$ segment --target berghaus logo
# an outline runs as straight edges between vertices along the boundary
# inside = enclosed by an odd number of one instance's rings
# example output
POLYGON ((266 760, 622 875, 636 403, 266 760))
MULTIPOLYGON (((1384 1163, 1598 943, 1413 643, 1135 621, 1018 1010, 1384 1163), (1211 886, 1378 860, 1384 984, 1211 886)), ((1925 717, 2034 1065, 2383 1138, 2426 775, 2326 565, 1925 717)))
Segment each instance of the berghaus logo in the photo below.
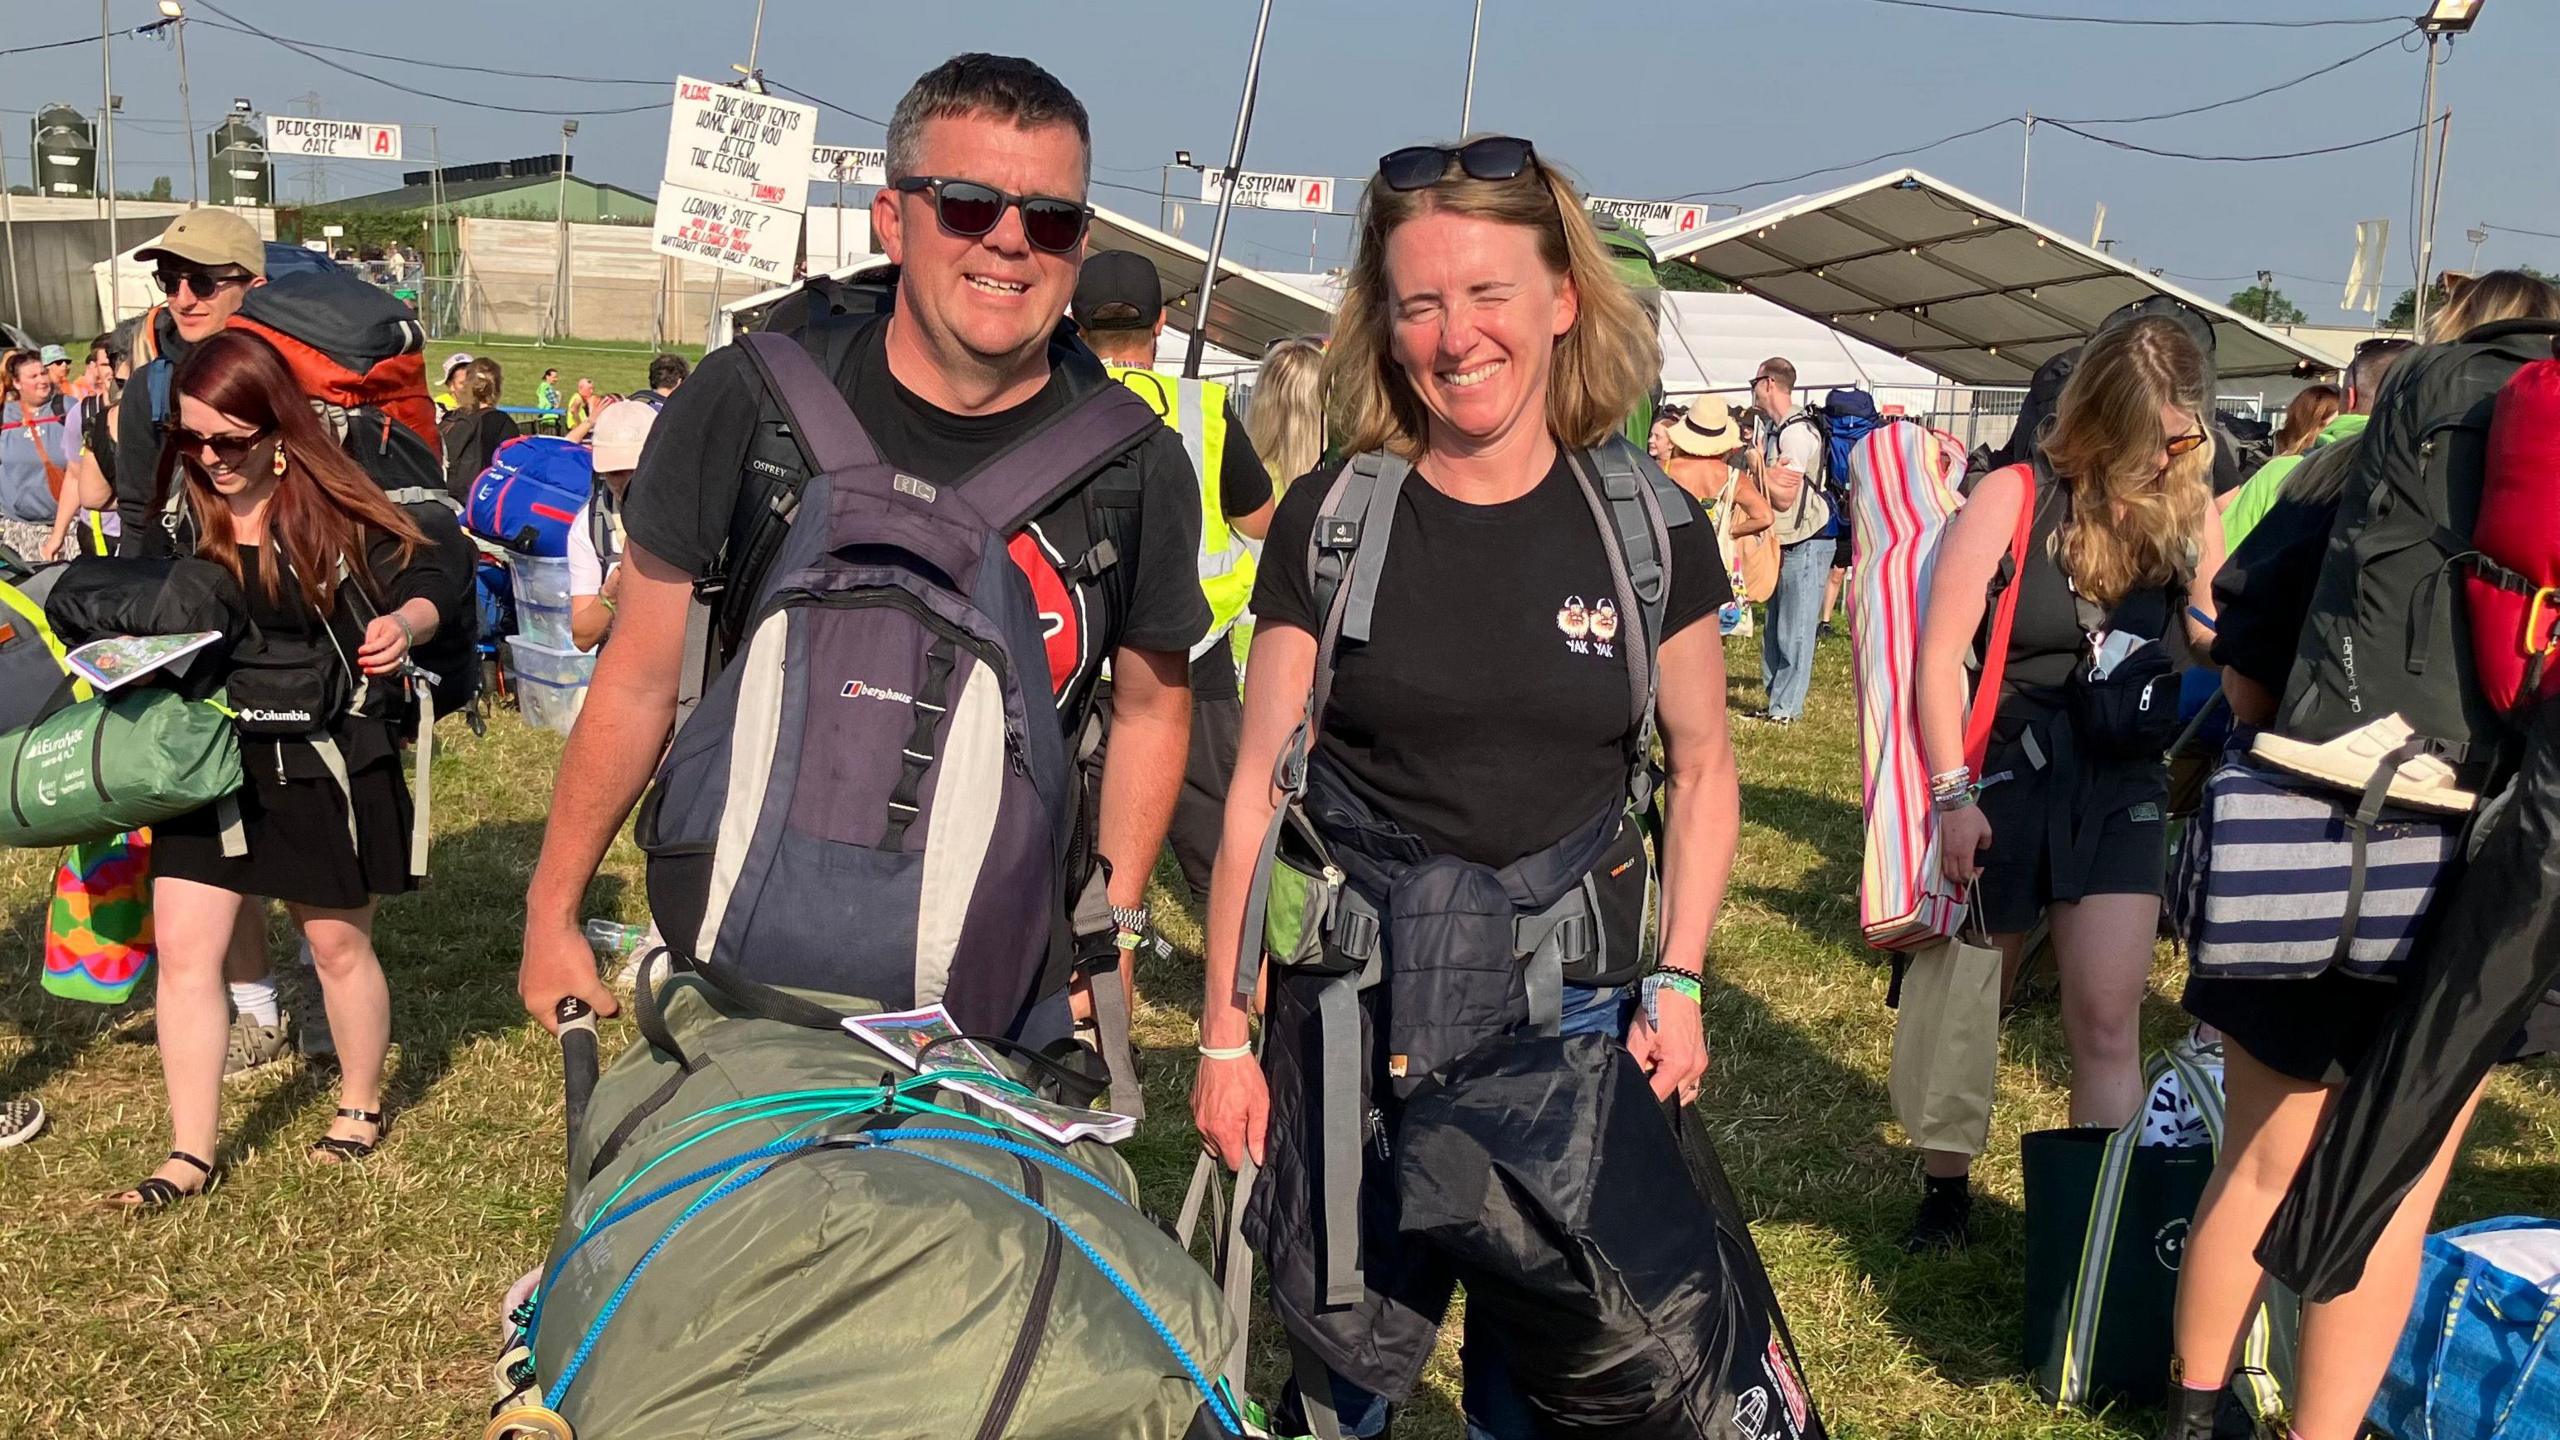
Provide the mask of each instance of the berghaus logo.
POLYGON ((845 682, 840 693, 842 698, 855 699, 866 699, 903 704, 913 704, 913 696, 909 693, 859 680, 845 682))

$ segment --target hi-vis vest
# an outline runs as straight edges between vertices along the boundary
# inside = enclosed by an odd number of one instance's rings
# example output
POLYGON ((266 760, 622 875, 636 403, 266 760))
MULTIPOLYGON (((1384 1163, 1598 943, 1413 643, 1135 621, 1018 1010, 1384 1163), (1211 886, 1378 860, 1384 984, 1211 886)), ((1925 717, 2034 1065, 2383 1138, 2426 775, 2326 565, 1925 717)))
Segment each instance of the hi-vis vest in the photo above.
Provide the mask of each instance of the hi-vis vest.
POLYGON ((1227 388, 1220 383, 1186 379, 1153 370, 1113 365, 1110 372, 1147 402, 1164 422, 1178 432, 1200 480, 1202 503, 1202 541, 1197 565, 1202 589, 1213 616, 1208 633, 1191 651, 1195 660, 1226 639, 1246 610, 1255 582, 1256 566, 1253 552, 1225 518, 1220 486, 1224 451, 1227 443, 1227 388))

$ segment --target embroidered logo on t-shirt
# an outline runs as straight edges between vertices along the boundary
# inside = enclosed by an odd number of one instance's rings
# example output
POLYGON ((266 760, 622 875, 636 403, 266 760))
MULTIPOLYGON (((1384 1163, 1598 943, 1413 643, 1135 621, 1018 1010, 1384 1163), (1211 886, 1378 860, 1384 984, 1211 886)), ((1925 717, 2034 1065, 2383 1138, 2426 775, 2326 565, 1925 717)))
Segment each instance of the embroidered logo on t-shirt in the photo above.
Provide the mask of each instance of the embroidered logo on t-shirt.
POLYGON ((1605 597, 1588 606, 1580 595, 1568 596, 1557 614, 1558 627, 1566 637, 1567 649, 1573 653, 1607 658, 1614 656, 1614 642, 1619 630, 1619 614, 1613 599, 1605 597))

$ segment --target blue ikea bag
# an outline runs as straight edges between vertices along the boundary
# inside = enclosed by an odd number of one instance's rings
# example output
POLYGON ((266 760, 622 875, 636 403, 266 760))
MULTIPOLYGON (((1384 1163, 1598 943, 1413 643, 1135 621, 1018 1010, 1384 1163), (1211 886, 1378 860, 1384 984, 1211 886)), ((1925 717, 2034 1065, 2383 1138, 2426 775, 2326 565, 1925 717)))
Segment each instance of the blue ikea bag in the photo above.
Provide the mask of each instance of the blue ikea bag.
POLYGON ((2420 1284, 2409 1321, 2367 1420, 2395 1440, 2542 1440, 2560 1427, 2560 1355, 2550 1354, 2560 1322, 2560 1220, 2510 1216, 2453 1228, 2426 1239, 2420 1284))
POLYGON ((464 526, 473 533, 518 553, 551 558, 566 556, 569 530, 580 508, 589 502, 593 488, 592 452, 586 445, 559 437, 520 436, 504 442, 472 488, 465 507, 464 526))

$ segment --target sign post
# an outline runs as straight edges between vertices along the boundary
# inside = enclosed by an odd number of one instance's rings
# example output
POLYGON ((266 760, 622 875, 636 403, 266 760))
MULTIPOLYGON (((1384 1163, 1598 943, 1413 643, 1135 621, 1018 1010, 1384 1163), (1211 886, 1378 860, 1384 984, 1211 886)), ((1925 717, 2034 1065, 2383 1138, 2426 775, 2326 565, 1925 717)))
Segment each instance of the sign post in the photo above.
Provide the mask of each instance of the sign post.
MULTIPOLYGON (((1206 331, 1228 224, 1237 186, 1223 187, 1204 266, 1204 275, 1194 307, 1194 323, 1186 351, 1183 377, 1197 379, 1206 344, 1206 331)), ((1261 0, 1255 33, 1249 56, 1229 159, 1220 174, 1230 181, 1241 176, 1258 89, 1259 73, 1271 10, 1271 0, 1261 0)))
POLYGON ((770 286, 792 278, 810 177, 817 108, 687 77, 676 79, 662 189, 658 198, 652 246, 656 251, 737 271, 770 286))
POLYGON ((1587 208, 1594 213, 1610 215, 1649 240, 1665 240, 1702 229, 1707 222, 1708 208, 1704 203, 1651 201, 1593 196, 1587 199, 1587 208))
POLYGON ((404 158, 400 125, 347 121, 295 115, 269 115, 265 120, 268 153, 324 159, 400 161, 404 158))

